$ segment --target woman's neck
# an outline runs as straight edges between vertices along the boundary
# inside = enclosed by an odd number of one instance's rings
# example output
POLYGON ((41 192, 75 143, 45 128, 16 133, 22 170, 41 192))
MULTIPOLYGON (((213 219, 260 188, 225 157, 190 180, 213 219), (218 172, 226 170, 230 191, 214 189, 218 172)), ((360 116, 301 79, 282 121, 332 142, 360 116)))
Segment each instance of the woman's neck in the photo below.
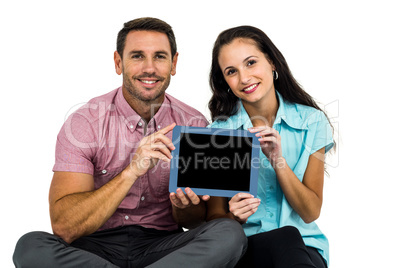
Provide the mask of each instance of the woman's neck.
POLYGON ((274 90, 272 90, 272 94, 268 98, 262 99, 260 101, 253 103, 242 102, 245 109, 249 116, 254 127, 261 126, 267 126, 272 127, 274 123, 279 106, 279 104, 274 90))

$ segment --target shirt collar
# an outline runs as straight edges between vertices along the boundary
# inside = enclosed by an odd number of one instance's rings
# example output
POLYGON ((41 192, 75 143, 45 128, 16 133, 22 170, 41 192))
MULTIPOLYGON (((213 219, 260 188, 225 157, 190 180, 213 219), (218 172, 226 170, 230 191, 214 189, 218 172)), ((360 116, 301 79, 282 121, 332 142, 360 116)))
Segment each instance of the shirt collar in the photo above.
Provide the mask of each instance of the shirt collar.
MULTIPOLYGON (((274 125, 278 125, 284 122, 291 127, 297 129, 307 129, 307 121, 302 118, 298 108, 298 104, 291 103, 284 100, 280 93, 276 91, 276 95, 279 102, 279 106, 275 120, 274 125)), ((235 129, 243 129, 245 130, 253 126, 249 116, 240 100, 238 103, 238 112, 223 123, 222 128, 235 129)))
POLYGON ((308 121, 303 119, 299 110, 300 106, 300 105, 293 103, 287 102, 289 101, 284 100, 280 93, 276 90, 276 95, 279 102, 279 106, 275 120, 274 125, 279 124, 283 121, 289 126, 296 129, 307 129, 308 127, 307 122, 308 121))
MULTIPOLYGON (((131 107, 123 96, 122 87, 119 87, 116 99, 116 108, 123 117, 124 122, 130 131, 134 132, 137 127, 143 124, 143 120, 131 107)), ((168 106, 170 105, 170 101, 166 97, 166 93, 162 105, 158 111, 150 121, 149 124, 154 124, 153 127, 155 128, 158 126, 160 126, 167 114, 168 106)))

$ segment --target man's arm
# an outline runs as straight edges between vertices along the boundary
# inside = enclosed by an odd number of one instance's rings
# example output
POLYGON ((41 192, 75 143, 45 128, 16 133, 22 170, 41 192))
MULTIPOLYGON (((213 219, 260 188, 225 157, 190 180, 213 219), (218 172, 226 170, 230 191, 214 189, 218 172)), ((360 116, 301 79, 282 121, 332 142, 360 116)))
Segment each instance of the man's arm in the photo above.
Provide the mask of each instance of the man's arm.
POLYGON ((94 190, 94 180, 92 175, 82 173, 64 172, 55 172, 52 181, 49 194, 49 204, 52 227, 54 234, 60 237, 68 243, 70 243, 81 236, 88 235, 94 232, 98 229, 111 217, 134 183, 136 178, 132 176, 125 176, 123 171, 113 179, 99 189, 94 190))
POLYGON ((170 151, 175 149, 170 139, 165 136, 176 124, 172 124, 142 139, 129 165, 118 175, 99 189, 94 190, 94 179, 92 175, 82 173, 66 172, 55 172, 49 192, 49 199, 50 215, 53 232, 69 243, 82 236, 90 234, 94 232, 108 220, 116 210, 131 188, 136 180, 156 165, 159 160, 170 161, 171 155, 170 151))

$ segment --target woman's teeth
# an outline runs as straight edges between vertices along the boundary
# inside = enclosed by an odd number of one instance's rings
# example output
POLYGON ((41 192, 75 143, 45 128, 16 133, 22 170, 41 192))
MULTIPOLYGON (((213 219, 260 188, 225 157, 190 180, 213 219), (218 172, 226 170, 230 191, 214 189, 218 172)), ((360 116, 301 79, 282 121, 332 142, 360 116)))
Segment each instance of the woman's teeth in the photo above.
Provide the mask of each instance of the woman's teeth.
POLYGON ((244 89, 245 93, 246 92, 253 90, 257 85, 258 84, 254 84, 249 87, 244 89))

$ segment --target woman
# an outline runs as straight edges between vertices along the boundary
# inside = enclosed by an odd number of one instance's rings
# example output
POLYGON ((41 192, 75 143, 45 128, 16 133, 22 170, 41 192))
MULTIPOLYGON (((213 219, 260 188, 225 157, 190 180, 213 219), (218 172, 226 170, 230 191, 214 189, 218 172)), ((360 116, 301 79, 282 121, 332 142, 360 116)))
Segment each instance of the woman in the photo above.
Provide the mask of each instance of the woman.
POLYGON ((248 267, 328 267, 328 240, 314 222, 319 217, 323 196, 324 164, 325 154, 333 147, 332 128, 324 112, 320 109, 311 96, 304 91, 293 77, 283 56, 263 31, 251 26, 243 26, 225 30, 218 37, 214 45, 210 81, 213 95, 209 103, 213 123, 209 126, 215 128, 238 129, 246 129, 258 136, 261 146, 257 197, 244 193, 237 194, 228 202, 227 198, 213 197, 208 202, 207 220, 211 220, 216 218, 227 217, 235 219, 242 224, 249 241, 248 251, 238 265, 248 267))

